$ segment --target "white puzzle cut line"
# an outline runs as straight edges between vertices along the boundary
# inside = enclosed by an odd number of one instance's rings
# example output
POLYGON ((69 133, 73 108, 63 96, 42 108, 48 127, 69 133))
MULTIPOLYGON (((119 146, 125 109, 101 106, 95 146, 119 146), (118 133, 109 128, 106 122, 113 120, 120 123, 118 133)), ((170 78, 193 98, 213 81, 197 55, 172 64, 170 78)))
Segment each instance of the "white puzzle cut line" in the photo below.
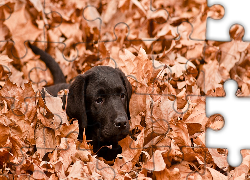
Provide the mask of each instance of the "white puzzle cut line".
POLYGON ((246 97, 238 97, 235 95, 238 86, 236 81, 232 80, 227 80, 224 84, 224 88, 226 93, 226 97, 206 97, 206 113, 207 117, 208 117, 214 114, 221 114, 224 118, 224 125, 221 130, 215 131, 211 129, 207 129, 206 140, 206 146, 209 148, 228 148, 228 162, 230 166, 236 167, 240 165, 242 161, 242 158, 240 152, 241 149, 250 149, 250 144, 247 144, 246 138, 250 137, 250 133, 249 129, 250 125, 249 109, 250 105, 250 99, 246 97))

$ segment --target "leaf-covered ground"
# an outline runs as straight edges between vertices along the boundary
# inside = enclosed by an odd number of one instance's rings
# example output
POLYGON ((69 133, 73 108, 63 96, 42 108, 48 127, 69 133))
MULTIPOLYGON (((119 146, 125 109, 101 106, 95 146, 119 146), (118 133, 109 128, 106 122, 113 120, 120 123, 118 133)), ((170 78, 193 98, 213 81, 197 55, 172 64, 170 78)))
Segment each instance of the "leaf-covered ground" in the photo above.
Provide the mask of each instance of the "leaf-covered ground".
POLYGON ((205 145, 206 128, 219 129, 223 126, 223 117, 216 115, 207 118, 205 112, 205 96, 224 96, 223 82, 229 78, 235 79, 239 85, 238 96, 246 96, 250 95, 250 57, 248 53, 250 49, 249 43, 242 42, 243 28, 236 25, 229 31, 232 41, 228 42, 205 41, 206 23, 207 16, 218 18, 222 17, 224 11, 218 6, 208 9, 205 0, 184 1, 180 0, 154 0, 151 5, 149 0, 65 0, 61 1, 53 0, 25 0, 21 1, 5 0, 0 2, 0 115, 0 170, 1 178, 10 179, 134 179, 231 179, 247 179, 249 175, 250 163, 250 152, 246 150, 242 151, 243 162, 239 167, 233 168, 227 164, 227 149, 208 149, 205 145), (45 104, 39 92, 43 86, 53 84, 53 78, 43 62, 26 47, 28 40, 53 56, 60 66, 67 78, 67 82, 71 82, 77 75, 83 73, 92 67, 100 65, 117 66, 127 75, 133 87, 133 95, 130 103, 131 119, 131 135, 120 141, 122 152, 113 162, 107 162, 93 153, 86 139, 81 142, 77 140, 78 126, 77 120, 68 120, 60 98, 47 95, 45 104))

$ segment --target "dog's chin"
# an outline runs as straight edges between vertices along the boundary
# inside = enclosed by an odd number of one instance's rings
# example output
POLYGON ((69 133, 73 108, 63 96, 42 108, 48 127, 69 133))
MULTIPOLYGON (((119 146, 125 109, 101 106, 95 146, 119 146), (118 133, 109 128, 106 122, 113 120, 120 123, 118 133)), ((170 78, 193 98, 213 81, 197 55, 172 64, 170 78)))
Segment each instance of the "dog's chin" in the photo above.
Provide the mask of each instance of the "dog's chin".
POLYGON ((102 137, 103 141, 112 143, 116 143, 121 140, 125 138, 129 133, 130 132, 126 130, 122 130, 120 133, 116 134, 107 134, 104 132, 102 137))

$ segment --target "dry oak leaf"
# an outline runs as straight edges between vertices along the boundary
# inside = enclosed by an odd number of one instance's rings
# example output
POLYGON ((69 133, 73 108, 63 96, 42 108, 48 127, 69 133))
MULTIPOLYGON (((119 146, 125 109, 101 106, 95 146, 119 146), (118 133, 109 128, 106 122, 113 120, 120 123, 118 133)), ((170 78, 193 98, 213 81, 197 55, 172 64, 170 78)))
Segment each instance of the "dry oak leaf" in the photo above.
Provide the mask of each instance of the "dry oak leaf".
MULTIPOLYGON (((65 123, 60 125, 59 129, 56 129, 55 134, 55 136, 65 137, 75 139, 77 139, 79 131, 78 121, 76 120, 72 122, 74 123, 73 124, 69 124, 67 122, 67 124, 65 123)), ((87 149, 89 149, 88 147, 87 149)))
POLYGON ((87 168, 88 167, 83 164, 85 163, 79 160, 77 160, 74 164, 69 167, 67 171, 69 172, 69 176, 68 174, 67 178, 72 179, 77 179, 88 178, 87 174, 89 174, 89 173, 87 168))
POLYGON ((64 160, 62 161, 63 163, 63 167, 64 171, 66 171, 71 163, 73 159, 72 159, 75 155, 77 151, 76 146, 76 145, 73 139, 67 138, 62 138, 61 141, 61 143, 59 147, 57 148, 62 149, 58 152, 59 156, 58 158, 60 161, 60 159, 64 160))
POLYGON ((138 161, 140 155, 143 148, 144 138, 144 128, 141 126, 137 126, 140 131, 141 131, 139 135, 138 134, 137 138, 135 142, 130 136, 128 136, 120 141, 119 140, 119 144, 122 148, 122 152, 121 156, 123 157, 125 163, 126 162, 128 167, 129 165, 131 170, 132 169, 137 161, 138 161))
MULTIPOLYGON (((204 15, 203 13, 199 13, 197 17, 196 15, 195 22, 192 22, 193 30, 191 37, 191 38, 196 39, 200 39, 205 40, 206 30, 206 25, 207 23, 205 19, 204 21, 202 16, 204 15)), ((202 12, 203 12, 205 7, 206 6, 202 6, 202 9, 199 10, 202 12)))
POLYGON ((146 163, 142 165, 142 168, 145 168, 152 171, 163 171, 165 169, 166 165, 163 158, 162 153, 166 152, 164 151, 156 150, 153 154, 153 155, 150 160, 146 162, 146 163))
POLYGON ((3 87, 0 91, 0 100, 4 100, 3 99, 7 102, 8 109, 15 113, 15 110, 17 110, 23 114, 27 120, 31 121, 35 118, 36 114, 36 104, 35 99, 36 101, 35 94, 35 93, 30 82, 25 84, 24 85, 24 89, 23 89, 15 84, 14 84, 8 79, 7 79, 3 87))
POLYGON ((248 177, 249 175, 250 159, 249 150, 241 150, 241 153, 243 157, 243 160, 240 166, 236 167, 233 171, 231 171, 229 176, 232 175, 235 179, 239 180, 237 179, 246 179, 247 175, 248 177))
POLYGON ((104 23, 108 23, 113 17, 117 11, 118 3, 119 5, 119 0, 112 0, 108 3, 106 11, 103 13, 103 21, 104 23))
POLYGON ((228 177, 226 176, 214 169, 207 167, 207 168, 211 174, 213 178, 213 179, 228 180, 228 177))
POLYGON ((56 142, 54 130, 50 128, 45 127, 42 123, 38 122, 37 123, 35 131, 35 137, 37 152, 39 155, 40 160, 42 159, 47 152, 52 152, 56 146, 56 142))
POLYGON ((151 77, 153 70, 152 61, 149 60, 145 50, 142 48, 140 48, 139 52, 135 59, 134 60, 135 65, 136 63, 136 68, 133 70, 135 71, 130 74, 135 75, 136 78, 139 83, 143 85, 146 85, 149 80, 147 77, 151 77))
POLYGON ((208 148, 208 150, 212 157, 214 162, 218 167, 224 171, 228 170, 229 165, 227 161, 227 157, 225 155, 221 154, 218 153, 217 149, 208 148))
POLYGON ((241 52, 244 52, 249 45, 249 44, 250 43, 241 41, 233 40, 230 42, 226 42, 219 46, 222 51, 227 52, 222 54, 220 65, 226 68, 227 71, 229 72, 234 65, 239 61, 240 61, 241 52))
POLYGON ((93 176, 94 174, 99 175, 104 179, 110 180, 115 179, 113 178, 117 175, 116 174, 113 168, 106 164, 104 162, 97 159, 92 156, 90 156, 90 162, 87 162, 87 166, 91 166, 87 168, 89 169, 91 175, 93 176))
POLYGON ((33 24, 31 19, 27 19, 27 16, 24 14, 28 13, 26 9, 24 4, 23 7, 18 10, 13 12, 10 17, 9 19, 5 20, 4 24, 8 27, 12 35, 12 39, 15 43, 15 49, 17 50, 19 58, 25 56, 26 52, 26 47, 24 46, 24 42, 28 40, 34 40, 43 32, 34 25, 33 24))
POLYGON ((176 123, 171 122, 170 124, 170 128, 173 130, 169 132, 169 136, 170 135, 172 139, 174 139, 175 144, 179 146, 179 147, 181 146, 185 146, 190 147, 191 145, 190 137, 189 136, 188 129, 187 125, 183 122, 179 121, 181 122, 174 122, 176 123))
MULTIPOLYGON (((205 108, 205 97, 198 97, 198 99, 195 98, 197 97, 189 97, 189 107, 187 120, 186 118, 184 122, 187 124, 189 135, 192 135, 196 133, 204 132, 207 124, 208 122, 208 118, 206 117, 205 108), (195 101, 193 100, 194 98, 195 100, 195 101)), ((186 113, 184 116, 185 117, 186 113)))
MULTIPOLYGON (((174 168, 176 173, 178 176, 178 172, 180 174, 180 178, 178 179, 182 180, 186 180, 188 175, 192 172, 194 171, 190 169, 190 165, 189 162, 183 160, 181 163, 174 165, 173 165, 169 168, 170 172, 172 170, 173 172, 174 168)), ((192 178, 190 179, 194 179, 196 178, 192 178)))
POLYGON ((34 130, 36 122, 36 120, 32 121, 31 121, 28 119, 24 118, 24 116, 16 116, 12 111, 8 111, 8 112, 3 114, 0 119, 0 123, 2 123, 7 126, 11 128, 10 131, 10 136, 18 136, 21 140, 29 145, 33 145, 35 144, 34 135, 34 130))
POLYGON ((9 67, 11 72, 11 76, 9 77, 10 81, 17 85, 17 86, 21 86, 23 88, 25 83, 26 83, 30 82, 28 80, 23 78, 24 72, 20 71, 17 70, 14 66, 10 64, 9 67))
POLYGON ((177 57, 175 65, 171 67, 172 73, 173 73, 175 78, 179 78, 182 74, 183 76, 183 72, 184 72, 190 67, 196 68, 194 64, 189 61, 184 57, 179 55, 178 53, 177 56, 177 57))
POLYGON ((112 52, 111 56, 111 58, 113 53, 114 55, 115 51, 114 51, 115 49, 118 54, 118 58, 113 57, 114 59, 118 59, 118 62, 117 63, 120 69, 127 75, 134 75, 133 72, 135 71, 136 67, 136 65, 135 60, 136 56, 128 50, 126 49, 120 50, 120 51, 116 48, 117 49, 112 48, 111 54, 112 52), (123 62, 120 62, 121 61, 123 62))
POLYGON ((202 89, 201 90, 205 92, 206 94, 209 90, 213 90, 217 88, 218 87, 222 87, 222 85, 220 84, 222 81, 222 79, 219 68, 219 64, 216 59, 212 61, 210 61, 206 64, 201 67, 201 71, 202 69, 205 73, 206 74, 200 73, 198 78, 197 81, 198 86, 202 89))
POLYGON ((49 94, 46 90, 45 88, 45 100, 47 108, 54 114, 54 118, 53 119, 55 125, 56 123, 59 127, 60 124, 64 124, 64 123, 68 124, 67 116, 65 111, 62 108, 62 99, 59 97, 55 97, 49 94))

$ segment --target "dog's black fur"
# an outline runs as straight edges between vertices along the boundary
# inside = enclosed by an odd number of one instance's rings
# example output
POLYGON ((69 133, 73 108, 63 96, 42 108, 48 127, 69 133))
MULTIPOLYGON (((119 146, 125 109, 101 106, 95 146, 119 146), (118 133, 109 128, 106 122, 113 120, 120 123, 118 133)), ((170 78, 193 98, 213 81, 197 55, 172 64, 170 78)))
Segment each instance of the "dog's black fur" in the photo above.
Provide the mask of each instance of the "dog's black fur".
POLYGON ((98 155, 105 158, 107 160, 111 160, 115 158, 118 153, 121 153, 121 148, 118 144, 118 141, 126 137, 129 132, 129 119, 130 121, 129 102, 131 97, 132 91, 131 85, 123 72, 119 69, 106 66, 100 66, 94 67, 83 74, 76 77, 72 84, 67 84, 64 76, 59 66, 51 56, 42 50, 33 45, 29 44, 30 47, 34 53, 40 55, 40 59, 44 61, 52 73, 54 80, 54 86, 45 87, 51 95, 56 96, 59 91, 63 89, 69 89, 69 92, 67 100, 66 113, 71 118, 76 118, 79 123, 79 134, 78 139, 83 139, 82 135, 85 127, 86 138, 92 140, 94 152, 98 151, 98 155), (112 145, 113 149, 111 150, 106 147, 99 150, 101 146, 112 145))

